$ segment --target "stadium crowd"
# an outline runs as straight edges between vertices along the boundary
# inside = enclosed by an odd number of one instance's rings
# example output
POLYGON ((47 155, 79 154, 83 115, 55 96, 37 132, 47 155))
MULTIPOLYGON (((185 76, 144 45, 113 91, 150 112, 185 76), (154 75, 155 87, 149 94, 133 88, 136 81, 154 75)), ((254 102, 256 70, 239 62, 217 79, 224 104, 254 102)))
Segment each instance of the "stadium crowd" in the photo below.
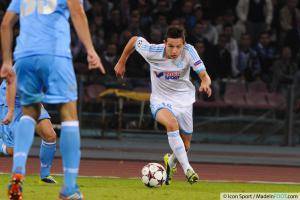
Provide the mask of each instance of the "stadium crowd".
MULTIPOLYGON (((120 55, 121 51, 132 35, 144 36, 150 43, 162 43, 168 24, 185 26, 186 32, 186 41, 195 47, 206 66, 207 70, 215 84, 219 84, 220 80, 243 80, 248 83, 259 79, 266 83, 270 91, 280 90, 281 83, 297 81, 300 77, 299 58, 300 36, 300 12, 298 0, 228 0, 224 1, 218 0, 118 0, 85 0, 84 4, 89 20, 94 44, 101 57, 104 65, 108 73, 105 78, 99 75, 92 74, 97 81, 105 80, 106 83, 116 80, 113 69, 120 55)), ((126 74, 127 78, 149 78, 149 72, 147 64, 136 52, 129 60, 126 74)), ((75 63, 82 63, 85 59, 85 54, 83 46, 72 31, 72 50, 75 63)), ((2 0, 0 4, 0 19, 2 19, 4 12, 10 1, 2 0)), ((193 73, 192 77, 197 78, 193 73)))

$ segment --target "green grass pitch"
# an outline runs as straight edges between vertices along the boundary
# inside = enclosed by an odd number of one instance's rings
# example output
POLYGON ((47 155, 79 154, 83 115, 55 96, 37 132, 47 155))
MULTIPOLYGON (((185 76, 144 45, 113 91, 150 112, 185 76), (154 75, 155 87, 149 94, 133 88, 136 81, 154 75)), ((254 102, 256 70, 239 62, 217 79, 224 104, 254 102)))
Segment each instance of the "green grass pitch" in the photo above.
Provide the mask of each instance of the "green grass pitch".
MULTIPOLYGON (((83 192, 86 200, 110 200, 114 199, 119 200, 158 200, 162 199, 183 200, 187 199, 190 200, 218 200, 221 192, 300 192, 300 185, 288 184, 265 184, 243 183, 217 182, 211 182, 203 181, 193 185, 191 185, 183 181, 173 181, 172 185, 159 188, 146 188, 139 179, 104 178, 81 177, 78 182, 82 192, 83 192)), ((49 185, 40 182, 38 176, 27 176, 23 186, 25 200, 52 200, 57 199, 61 184, 63 182, 62 177, 56 177, 59 183, 55 185, 49 185)), ((7 199, 6 192, 9 175, 0 175, 0 200, 7 199)))

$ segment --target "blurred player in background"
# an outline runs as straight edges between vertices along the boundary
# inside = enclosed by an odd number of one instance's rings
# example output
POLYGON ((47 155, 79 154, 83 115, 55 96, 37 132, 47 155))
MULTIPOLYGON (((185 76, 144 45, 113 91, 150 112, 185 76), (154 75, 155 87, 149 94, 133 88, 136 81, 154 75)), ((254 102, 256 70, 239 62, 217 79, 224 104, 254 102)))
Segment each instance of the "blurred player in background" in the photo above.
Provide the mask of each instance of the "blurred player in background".
MULTIPOLYGON (((13 73, 8 84, 4 79, 0 86, 0 154, 7 156, 13 156, 14 146, 14 132, 20 119, 23 115, 19 96, 16 92, 15 76, 13 73)), ((41 114, 39 117, 36 132, 41 136, 42 140, 40 150, 40 175, 41 181, 48 183, 56 183, 55 179, 50 175, 51 168, 53 160, 55 155, 56 149, 56 134, 52 126, 48 112, 42 107, 41 114)))
POLYGON ((199 180, 198 176, 191 166, 188 159, 187 152, 190 148, 190 144, 193 130, 193 104, 195 101, 195 88, 190 81, 190 67, 197 73, 201 80, 199 91, 211 95, 211 80, 202 61, 193 46, 185 42, 185 34, 183 28, 175 26, 170 26, 168 30, 163 44, 149 44, 144 38, 135 36, 130 39, 125 48, 118 62, 115 67, 116 76, 123 77, 125 73, 125 65, 128 58, 135 49, 149 64, 150 68, 152 89, 150 100, 150 105, 151 111, 155 120, 164 126, 167 132, 169 144, 174 154, 165 154, 164 159, 167 170, 167 177, 166 184, 170 184, 173 175, 176 170, 177 159, 182 167, 188 182, 192 184, 199 180))
POLYGON ((76 79, 73 67, 70 46, 70 30, 69 17, 71 16, 72 21, 76 31, 87 52, 87 58, 90 69, 99 68, 104 74, 105 72, 99 57, 94 48, 89 30, 87 18, 80 0, 45 0, 41 1, 31 0, 12 0, 4 16, 1 27, 1 38, 3 61, 1 72, 1 76, 9 82, 13 73, 12 66, 12 52, 13 28, 17 21, 20 20, 20 33, 17 39, 17 44, 14 51, 14 58, 17 77, 17 89, 20 95, 23 114, 15 131, 15 140, 13 166, 12 172, 13 176, 8 191, 9 199, 22 199, 22 183, 25 173, 26 160, 33 140, 34 133, 38 119, 41 113, 42 107, 41 102, 60 105, 61 122, 60 147, 63 162, 64 178, 64 185, 59 195, 59 199, 84 199, 76 183, 78 174, 80 159, 80 140, 79 125, 77 113, 77 86, 76 79))

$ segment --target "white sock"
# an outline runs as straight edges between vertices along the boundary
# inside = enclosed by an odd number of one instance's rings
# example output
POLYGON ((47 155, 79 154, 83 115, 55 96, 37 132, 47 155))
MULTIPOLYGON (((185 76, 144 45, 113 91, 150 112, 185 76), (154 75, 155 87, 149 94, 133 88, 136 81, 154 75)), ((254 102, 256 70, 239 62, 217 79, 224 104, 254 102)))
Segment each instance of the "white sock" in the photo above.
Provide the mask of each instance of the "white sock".
POLYGON ((174 153, 172 153, 169 158, 168 163, 171 168, 176 167, 178 161, 174 153))
POLYGON ((184 144, 181 137, 180 138, 179 130, 171 132, 167 132, 169 144, 173 152, 181 165, 183 169, 185 174, 188 169, 192 169, 192 168, 189 163, 187 155, 184 144))

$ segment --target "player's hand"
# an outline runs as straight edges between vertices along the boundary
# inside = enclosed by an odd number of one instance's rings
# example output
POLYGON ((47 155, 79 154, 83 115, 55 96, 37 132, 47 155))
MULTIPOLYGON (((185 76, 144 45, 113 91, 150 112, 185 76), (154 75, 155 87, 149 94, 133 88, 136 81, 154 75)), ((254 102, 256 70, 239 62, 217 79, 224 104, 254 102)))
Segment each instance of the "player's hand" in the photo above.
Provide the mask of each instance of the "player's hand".
POLYGON ((208 96, 209 98, 211 96, 212 92, 210 85, 208 84, 204 81, 202 81, 200 86, 199 91, 202 92, 206 93, 208 96))
POLYGON ((12 112, 7 112, 7 113, 5 117, 2 121, 3 124, 8 125, 13 119, 14 113, 12 112))
POLYGON ((114 69, 116 76, 119 77, 123 78, 125 73, 125 64, 119 62, 115 65, 114 69))
POLYGON ((10 81, 11 77, 12 79, 14 75, 14 72, 12 68, 12 63, 8 62, 10 63, 3 63, 1 68, 0 77, 6 79, 8 81, 10 81))
POLYGON ((87 52, 88 56, 87 54, 87 59, 89 66, 90 71, 92 69, 99 69, 103 75, 104 74, 106 73, 100 58, 96 52, 95 50, 90 50, 87 52))

